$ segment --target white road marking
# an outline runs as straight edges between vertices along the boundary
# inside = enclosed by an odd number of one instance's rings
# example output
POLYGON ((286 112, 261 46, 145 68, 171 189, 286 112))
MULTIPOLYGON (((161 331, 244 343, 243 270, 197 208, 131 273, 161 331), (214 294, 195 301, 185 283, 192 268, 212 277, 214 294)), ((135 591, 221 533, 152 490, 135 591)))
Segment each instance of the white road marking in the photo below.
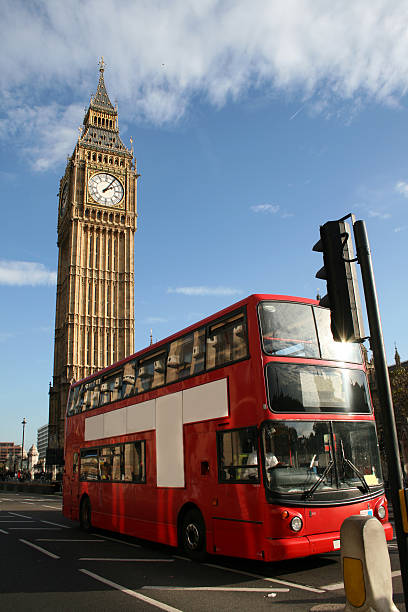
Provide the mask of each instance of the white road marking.
POLYGON ((34 502, 23 501, 20 502, 21 504, 34 505, 34 502))
POLYGON ((338 582, 340 583, 335 583, 323 586, 321 588, 325 590, 330 591, 339 590, 344 588, 344 583, 342 582, 338 582))
POLYGON ((44 538, 36 538, 36 541, 49 542, 89 542, 102 543, 102 540, 86 539, 64 539, 44 538))
POLYGON ((11 499, 7 498, 2 498, 0 501, 13 501, 11 499))
POLYGON ((40 522, 47 524, 53 525, 56 526, 63 528, 71 529, 71 527, 69 526, 64 525, 48 521, 44 520, 40 520, 40 522))
POLYGON ((124 541, 117 538, 110 537, 97 534, 92 534, 99 538, 116 542, 129 546, 137 548, 141 548, 143 546, 124 541))
POLYGON ((163 562, 165 563, 170 562, 174 562, 174 559, 163 559, 157 558, 159 559, 143 558, 89 558, 83 557, 78 559, 81 561, 94 561, 117 562, 163 562))
POLYGON ((309 586, 278 579, 266 577, 261 575, 256 574, 240 570, 237 570, 222 566, 219 565, 206 563, 202 565, 214 568, 255 578, 271 582, 298 589, 316 593, 324 593, 324 590, 309 586))
POLYGON ((38 546, 31 542, 21 539, 19 541, 45 554, 54 559, 59 559, 60 557, 48 551, 43 548, 38 546))
POLYGON ((45 527, 9 527, 10 530, 34 530, 49 531, 54 530, 52 531, 60 530, 60 528, 56 528, 49 527, 51 528, 45 527))
POLYGON ((143 586, 142 589, 145 590, 156 590, 179 591, 210 591, 233 592, 258 592, 262 593, 281 592, 289 592, 290 588, 277 588, 237 587, 179 587, 157 586, 143 586))
MULTIPOLYGON (((344 589, 344 583, 342 582, 338 582, 340 583, 335 583, 323 586, 321 588, 328 591, 332 591, 337 590, 344 589)), ((401 571, 400 570, 396 570, 396 571, 391 572, 391 577, 393 578, 401 575, 401 571)))
POLYGON ((169 612, 182 612, 178 609, 173 607, 150 598, 145 596, 130 589, 128 589, 123 586, 113 582, 103 577, 93 573, 84 569, 79 569, 79 571, 99 581, 128 595, 136 598, 146 603, 166 611, 169 612))
POLYGON ((12 518, 9 520, 0 520, 0 523, 7 523, 11 524, 20 523, 25 523, 25 524, 29 523, 33 523, 36 521, 32 520, 16 520, 12 518))
POLYGON ((8 512, 9 515, 16 516, 22 518, 28 519, 32 519, 31 515, 30 517, 25 515, 23 515, 16 513, 12 512, 8 512))
POLYGON ((2 533, 7 535, 10 534, 6 531, 2 529, 0 529, 0 533, 2 533))
POLYGON ((61 510, 61 506, 55 507, 57 506, 53 506, 42 504, 43 507, 50 508, 56 510, 61 510))
POLYGON ((173 555, 173 558, 180 560, 187 561, 187 562, 191 562, 191 559, 190 558, 178 555, 173 555))

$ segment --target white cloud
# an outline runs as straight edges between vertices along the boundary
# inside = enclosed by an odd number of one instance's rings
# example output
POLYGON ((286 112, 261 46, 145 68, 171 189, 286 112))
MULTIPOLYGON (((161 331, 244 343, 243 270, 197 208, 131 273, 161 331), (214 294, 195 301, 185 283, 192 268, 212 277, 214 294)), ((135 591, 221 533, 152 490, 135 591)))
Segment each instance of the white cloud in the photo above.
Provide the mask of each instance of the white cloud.
POLYGON ((239 294, 241 293, 241 291, 233 288, 225 287, 221 287, 191 286, 189 287, 168 288, 167 293, 172 293, 185 295, 192 296, 227 296, 239 294))
POLYGON ((404 231, 407 229, 407 226, 400 226, 395 228, 394 227, 394 232, 397 233, 404 231))
POLYGON ((253 212, 258 213, 265 213, 276 214, 279 210, 280 209, 279 205, 265 204, 258 204, 260 205, 255 205, 250 207, 253 212))
POLYGON ((9 134, 13 137, 27 158, 32 168, 36 171, 42 171, 54 166, 72 152, 78 135, 73 126, 79 126, 83 119, 83 107, 74 104, 64 106, 54 103, 47 106, 32 106, 24 105, 7 108, 5 115, 0 121, 0 135, 4 140, 9 134))
POLYGON ((48 270, 46 268, 43 264, 39 263, 19 261, 14 261, 0 260, 0 285, 19 286, 24 286, 53 285, 56 283, 56 272, 48 270))
POLYGON ((392 216, 391 215, 390 213, 383 213, 379 211, 371 210, 369 210, 369 215, 370 217, 384 219, 382 220, 388 219, 392 216))
POLYGON ((120 101, 121 118, 146 120, 157 124, 179 120, 197 96, 218 107, 245 94, 249 91, 295 93, 306 101, 314 98, 310 105, 316 111, 326 111, 346 99, 359 109, 368 99, 383 104, 396 104, 408 90, 408 57, 407 16, 406 5, 398 0, 372 0, 368 2, 345 2, 341 0, 287 0, 283 2, 253 0, 250 7, 245 1, 197 0, 150 1, 78 0, 27 2, 20 0, 4 0, 2 17, 0 99, 7 133, 16 118, 12 108, 28 113, 33 106, 44 111, 41 125, 23 120, 28 135, 32 129, 34 146, 28 142, 26 149, 33 155, 33 167, 40 170, 47 167, 46 147, 50 145, 55 159, 63 160, 78 124, 77 110, 68 122, 70 135, 65 133, 56 119, 64 114, 61 104, 67 100, 76 109, 88 102, 90 89, 95 90, 97 81, 96 56, 104 54, 108 67, 105 75, 109 93, 120 101), (47 110, 51 108, 50 125, 46 131, 47 110))
POLYGON ((395 190, 403 196, 408 198, 408 183, 403 181, 399 181, 395 186, 395 190))
POLYGON ((164 323, 168 322, 168 319, 161 317, 160 317, 151 316, 144 319, 143 323, 148 324, 157 324, 164 323))

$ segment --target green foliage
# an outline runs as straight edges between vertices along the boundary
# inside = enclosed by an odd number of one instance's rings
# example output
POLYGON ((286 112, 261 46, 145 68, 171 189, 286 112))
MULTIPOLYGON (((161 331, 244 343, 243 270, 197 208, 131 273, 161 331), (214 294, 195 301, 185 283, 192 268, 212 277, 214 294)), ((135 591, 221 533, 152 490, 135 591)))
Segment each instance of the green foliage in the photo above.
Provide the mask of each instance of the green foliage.
POLYGON ((398 410, 403 417, 408 417, 408 368, 406 367, 399 366, 394 368, 390 371, 390 381, 394 407, 394 411, 398 410))

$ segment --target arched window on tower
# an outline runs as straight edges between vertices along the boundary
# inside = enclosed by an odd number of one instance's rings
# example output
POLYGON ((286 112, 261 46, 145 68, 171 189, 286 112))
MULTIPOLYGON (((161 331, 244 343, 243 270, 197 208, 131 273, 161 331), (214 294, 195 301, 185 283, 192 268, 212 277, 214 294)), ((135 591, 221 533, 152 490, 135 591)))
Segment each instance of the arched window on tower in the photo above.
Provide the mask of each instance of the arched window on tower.
POLYGON ((109 365, 110 363, 110 335, 108 330, 106 333, 106 365, 109 365))
POLYGON ((91 332, 89 329, 87 335, 86 354, 86 361, 85 365, 90 366, 91 364, 90 360, 91 358, 91 332))
POLYGON ((91 307, 92 291, 91 282, 88 282, 88 287, 87 306, 87 314, 90 315, 91 313, 91 307))
POLYGON ((94 290, 94 315, 96 315, 98 314, 97 299, 97 286, 95 283, 94 290))
POLYGON ((89 238, 88 255, 89 253, 88 262, 88 267, 91 268, 93 267, 93 245, 92 236, 90 233, 89 238))
POLYGON ((107 269, 110 270, 111 258, 111 251, 110 253, 111 246, 111 242, 110 238, 108 238, 107 243, 107 269))
POLYGON ((98 349, 97 334, 95 331, 94 336, 94 341, 93 360, 93 365, 96 366, 98 365, 98 349))
POLYGON ((106 299, 106 316, 110 317, 110 288, 108 284, 107 288, 106 299))
POLYGON ((112 337, 112 361, 114 364, 117 359, 116 354, 117 354, 116 349, 116 334, 117 333, 113 332, 112 337))

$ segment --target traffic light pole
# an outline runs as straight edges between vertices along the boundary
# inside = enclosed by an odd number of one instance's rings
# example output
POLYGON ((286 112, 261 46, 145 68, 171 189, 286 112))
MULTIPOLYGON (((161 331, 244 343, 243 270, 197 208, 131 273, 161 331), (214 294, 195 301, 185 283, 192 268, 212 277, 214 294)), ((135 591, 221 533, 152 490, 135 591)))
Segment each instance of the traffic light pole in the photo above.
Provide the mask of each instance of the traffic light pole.
POLYGON ((401 575, 403 585, 405 604, 408 610, 408 546, 407 533, 404 532, 403 511, 406 519, 406 509, 405 498, 402 503, 400 492, 404 490, 403 479, 399 455, 397 434, 394 415, 391 391, 383 339, 382 329, 368 238, 364 221, 360 220, 355 222, 353 226, 357 252, 357 256, 361 269, 370 334, 371 346, 373 352, 376 377, 381 408, 381 413, 383 418, 391 501, 393 508, 400 563, 401 575), (403 509, 400 507, 403 502, 403 509))

